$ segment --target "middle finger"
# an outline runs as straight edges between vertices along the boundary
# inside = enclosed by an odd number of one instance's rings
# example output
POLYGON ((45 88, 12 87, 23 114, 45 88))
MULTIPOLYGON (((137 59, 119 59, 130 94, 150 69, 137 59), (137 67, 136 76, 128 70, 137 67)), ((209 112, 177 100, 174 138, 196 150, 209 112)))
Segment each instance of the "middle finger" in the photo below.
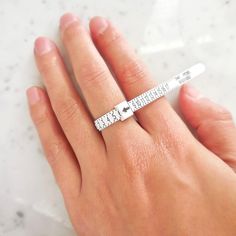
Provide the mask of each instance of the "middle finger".
MULTIPOLYGON (((124 96, 118 85, 112 76, 106 64, 100 55, 93 43, 90 36, 84 26, 79 21, 77 17, 71 14, 66 14, 61 19, 61 26, 60 24, 62 40, 68 52, 75 75, 89 108, 94 118, 97 118, 114 108, 114 106, 125 100, 124 96)), ((118 122, 110 127, 104 129, 103 134, 119 130, 123 128, 140 127, 133 117, 122 122, 118 122)))

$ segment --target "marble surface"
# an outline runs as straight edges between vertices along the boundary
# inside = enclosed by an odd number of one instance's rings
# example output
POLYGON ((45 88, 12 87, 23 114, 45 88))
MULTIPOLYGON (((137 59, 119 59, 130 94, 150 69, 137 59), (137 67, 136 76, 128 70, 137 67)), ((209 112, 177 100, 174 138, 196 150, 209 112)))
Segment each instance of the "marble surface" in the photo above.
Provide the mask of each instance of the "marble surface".
MULTIPOLYGON (((235 117, 236 113, 236 94, 236 1, 228 0, 121 0, 114 1, 104 0, 57 0, 42 0, 38 1, 24 0, 0 0, 0 27, 1 31, 0 44, 0 179, 0 236, 59 236, 74 235, 73 231, 64 208, 63 201, 42 151, 38 138, 29 116, 25 94, 25 90, 28 86, 41 83, 40 78, 34 64, 32 50, 34 38, 39 35, 46 35, 53 39, 61 45, 58 35, 58 19, 64 12, 73 11, 79 15, 87 25, 90 17, 96 15, 106 16, 118 25, 143 59, 148 65, 153 75, 158 81, 162 81, 179 72, 197 62, 201 61, 206 64, 207 70, 205 74, 192 82, 203 93, 230 109, 235 117)), ((169 98, 175 104, 177 92, 169 98)))

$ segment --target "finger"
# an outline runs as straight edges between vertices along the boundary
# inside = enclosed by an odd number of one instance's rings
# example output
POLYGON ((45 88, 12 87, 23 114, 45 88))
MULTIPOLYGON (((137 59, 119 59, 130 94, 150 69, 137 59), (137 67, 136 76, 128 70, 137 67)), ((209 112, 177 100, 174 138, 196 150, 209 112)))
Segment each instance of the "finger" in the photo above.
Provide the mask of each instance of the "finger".
MULTIPOLYGON (((125 98, 111 74, 107 66, 95 47, 85 27, 79 22, 78 18, 73 15, 68 13, 61 18, 61 31, 62 39, 70 57, 75 75, 89 108, 94 118, 97 118, 113 109, 114 106, 125 100, 125 98)), ((133 126, 139 126, 132 117, 122 122, 117 122, 109 128, 104 129, 103 134, 108 134, 108 138, 113 133, 114 129, 117 130, 124 127, 126 128, 133 126)))
POLYGON ((38 38, 35 43, 35 55, 38 68, 41 74, 49 96, 52 107, 60 124, 80 163, 82 174, 87 173, 93 164, 103 163, 103 155, 99 155, 95 160, 93 157, 95 152, 101 152, 105 148, 103 140, 101 136, 94 127, 93 122, 81 99, 77 93, 69 77, 61 57, 54 43, 45 38, 38 38), (87 171, 83 171, 85 167, 87 171), (90 149, 92 145, 93 150, 90 149))
POLYGON ((36 87, 33 87, 27 90, 28 99, 31 116, 37 130, 44 150, 48 161, 51 167, 54 174, 56 180, 66 200, 70 197, 70 198, 74 198, 80 194, 81 182, 82 181, 81 176, 80 167, 78 162, 73 151, 64 134, 51 108, 49 100, 44 90, 36 87))
POLYGON ((210 150, 216 154, 233 168, 236 170, 236 148, 235 144, 236 140, 236 128, 231 115, 229 111, 199 94, 193 87, 188 86, 184 85, 180 92, 179 103, 180 101, 180 107, 184 116, 189 123, 195 130, 200 141, 210 150))
MULTIPOLYGON (((140 61, 135 54, 133 50, 129 47, 127 43, 121 34, 109 21, 100 17, 96 17, 91 20, 90 24, 91 34, 93 38, 95 44, 99 50, 101 54, 105 59, 115 74, 118 82, 124 93, 129 100, 152 88, 157 85, 156 81, 152 79, 144 65, 140 61)), ((166 117, 171 117, 172 121, 176 115, 165 98, 162 98, 137 111, 136 114, 139 122, 144 128, 150 132, 156 129, 159 131, 166 125, 158 126, 157 127, 157 123, 162 123, 166 121, 166 117)))

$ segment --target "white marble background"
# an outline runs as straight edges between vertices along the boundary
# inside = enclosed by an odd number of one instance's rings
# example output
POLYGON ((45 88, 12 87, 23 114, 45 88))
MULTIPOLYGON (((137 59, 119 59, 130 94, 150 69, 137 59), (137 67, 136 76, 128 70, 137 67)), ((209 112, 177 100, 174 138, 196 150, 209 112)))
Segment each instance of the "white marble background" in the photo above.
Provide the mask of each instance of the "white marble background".
MULTIPOLYGON (((58 19, 64 12, 73 11, 79 15, 86 23, 91 16, 100 15, 108 17, 120 27, 130 42, 149 66, 152 73, 157 80, 162 81, 199 61, 205 62, 208 71, 202 76, 192 82, 202 92, 231 110, 234 116, 236 115, 236 94, 236 1, 232 0, 120 0, 113 1, 107 0, 38 0, 0 0, 0 7, 0 145, 0 236, 59 236, 74 235, 64 208, 63 202, 52 175, 43 155, 39 140, 34 129, 28 113, 25 93, 25 89, 31 85, 40 83, 40 78, 35 68, 32 50, 34 39, 39 35, 46 35, 59 42, 58 31, 58 19)), ((176 100, 176 92, 170 99, 176 100)))

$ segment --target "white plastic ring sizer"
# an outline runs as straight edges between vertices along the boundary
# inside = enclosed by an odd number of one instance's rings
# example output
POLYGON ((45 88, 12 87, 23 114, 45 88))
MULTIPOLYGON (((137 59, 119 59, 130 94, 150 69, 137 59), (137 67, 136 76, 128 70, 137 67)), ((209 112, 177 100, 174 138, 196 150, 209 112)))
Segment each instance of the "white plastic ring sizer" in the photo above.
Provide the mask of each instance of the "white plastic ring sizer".
POLYGON ((155 87, 145 92, 129 101, 124 101, 117 105, 116 105, 114 109, 100 117, 94 121, 96 128, 101 131, 111 125, 118 121, 123 121, 128 118, 132 116, 134 112, 165 95, 176 88, 180 87, 185 83, 201 74, 205 71, 205 65, 201 63, 198 63, 167 81, 162 83, 155 87))

